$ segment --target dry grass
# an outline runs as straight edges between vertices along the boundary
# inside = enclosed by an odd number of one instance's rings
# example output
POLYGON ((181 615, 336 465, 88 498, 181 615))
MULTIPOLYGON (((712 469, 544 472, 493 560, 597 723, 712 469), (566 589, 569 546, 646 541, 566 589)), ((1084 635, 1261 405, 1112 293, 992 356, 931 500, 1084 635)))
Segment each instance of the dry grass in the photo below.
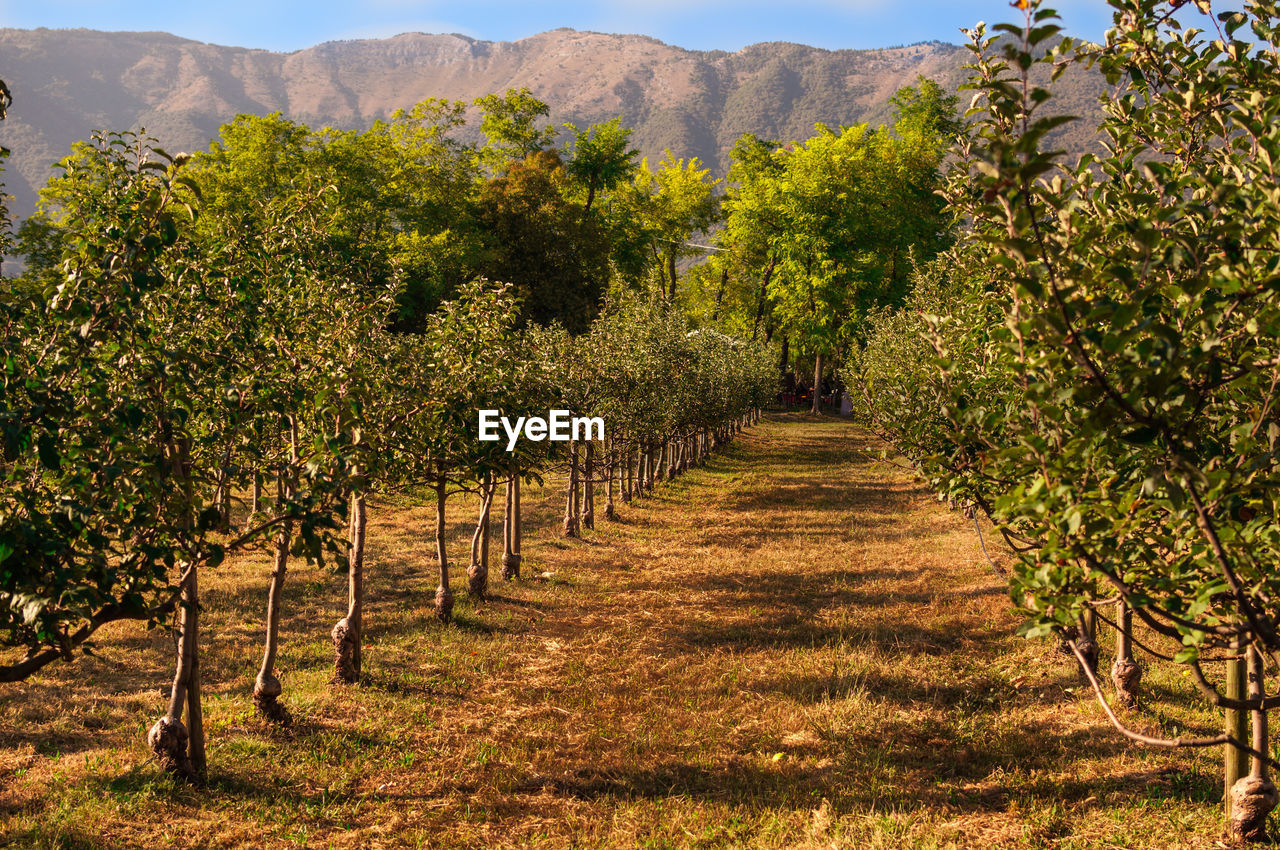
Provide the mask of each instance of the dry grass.
MULTIPOLYGON (((876 448, 846 422, 777 415, 756 427, 705 468, 691 473, 580 542, 557 538, 558 493, 530 493, 524 581, 498 585, 490 602, 459 604, 456 624, 445 628, 431 620, 433 508, 383 503, 371 510, 367 675, 360 687, 333 687, 328 632, 346 604, 344 578, 326 569, 298 568, 289 573, 280 675, 296 726, 275 732, 254 717, 249 692, 259 658, 268 561, 265 554, 229 563, 207 578, 204 670, 211 776, 206 790, 186 788, 159 774, 142 740, 145 729, 161 711, 171 672, 171 637, 125 625, 102 637, 97 657, 54 668, 28 684, 0 685, 0 843, 23 847, 778 846, 835 847, 1219 847, 1218 753, 1153 752, 1114 735, 1065 660, 1049 646, 1012 637, 1016 621, 1001 583, 982 559, 972 527, 936 503, 897 469, 871 459, 876 448)), ((1144 683, 1161 692, 1163 708, 1130 716, 1144 728, 1208 728, 1217 721, 1196 709, 1184 681, 1155 669, 1144 683)), ((473 505, 454 500, 456 554, 462 557, 473 505)))

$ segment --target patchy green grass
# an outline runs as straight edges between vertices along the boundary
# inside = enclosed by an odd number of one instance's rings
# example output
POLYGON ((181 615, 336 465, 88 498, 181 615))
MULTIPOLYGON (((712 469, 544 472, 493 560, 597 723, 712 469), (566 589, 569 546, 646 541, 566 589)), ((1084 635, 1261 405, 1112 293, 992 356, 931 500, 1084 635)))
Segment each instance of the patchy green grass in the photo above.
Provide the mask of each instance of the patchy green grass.
MULTIPOLYGON (((171 674, 172 637, 123 624, 102 635, 97 656, 53 668, 28 683, 0 686, 0 843, 23 847, 438 847, 549 846, 706 847, 1217 847, 1221 836, 1217 752, 1153 752, 1115 735, 1066 659, 1047 644, 1018 640, 1006 592, 983 559, 972 526, 934 501, 898 468, 874 460, 877 448, 847 422, 790 415, 768 418, 711 461, 577 541, 558 538, 558 492, 529 492, 523 581, 495 584, 490 600, 474 604, 460 592, 456 623, 445 628, 432 619, 434 508, 399 497, 372 506, 364 682, 357 686, 332 686, 330 629, 345 610, 345 578, 327 569, 296 566, 288 577, 278 671, 295 725, 276 731, 255 717, 249 691, 260 657, 269 557, 264 553, 230 562, 205 578, 204 677, 210 772, 208 788, 191 789, 160 775, 142 738, 162 710, 171 674)), ((1128 721, 1146 730, 1209 730, 1218 723, 1174 672, 1157 666, 1144 681, 1162 696, 1159 709, 1130 712, 1128 721)), ((464 567, 474 504, 451 502, 454 559, 464 567)))

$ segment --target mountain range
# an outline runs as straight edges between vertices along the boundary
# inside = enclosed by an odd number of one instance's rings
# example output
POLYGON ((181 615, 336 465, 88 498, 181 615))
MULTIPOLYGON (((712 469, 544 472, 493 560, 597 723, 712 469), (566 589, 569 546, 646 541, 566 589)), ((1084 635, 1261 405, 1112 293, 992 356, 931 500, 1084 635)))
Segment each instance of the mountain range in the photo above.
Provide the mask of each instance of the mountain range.
MULTIPOLYGON (((964 47, 935 42, 873 50, 828 50, 782 42, 756 44, 735 52, 687 50, 647 37, 559 29, 511 42, 482 41, 459 35, 408 33, 388 38, 329 42, 290 53, 211 45, 159 32, 108 32, 80 29, 0 29, 0 76, 13 91, 14 103, 0 129, 0 141, 14 152, 3 177, 18 216, 29 214, 53 164, 95 129, 145 129, 171 151, 205 148, 223 123, 240 113, 279 113, 318 127, 361 128, 430 96, 462 100, 524 86, 550 105, 552 121, 583 125, 621 115, 641 153, 655 159, 667 148, 680 157, 697 156, 719 176, 728 168, 728 150, 743 132, 781 141, 808 138, 816 121, 833 126, 889 120, 891 94, 923 74, 953 92, 965 80, 971 55, 964 47)), ((1101 79, 1079 72, 1064 84, 1057 108, 1086 117, 1062 134, 1068 149, 1089 146, 1101 79)))

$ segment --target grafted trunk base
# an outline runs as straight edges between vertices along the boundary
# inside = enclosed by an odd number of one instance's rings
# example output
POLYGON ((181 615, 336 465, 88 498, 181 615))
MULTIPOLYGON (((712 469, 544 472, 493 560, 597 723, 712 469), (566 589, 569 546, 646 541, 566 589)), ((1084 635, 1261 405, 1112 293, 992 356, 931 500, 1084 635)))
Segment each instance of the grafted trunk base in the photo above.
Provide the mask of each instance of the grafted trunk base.
POLYGON ((482 563, 473 563, 468 569, 468 589, 469 595, 476 599, 482 600, 486 597, 488 586, 488 567, 482 563))
POLYGON ((179 719, 169 716, 165 716, 156 721, 147 734, 147 741, 163 770, 190 782, 197 782, 198 778, 188 755, 188 745, 189 737, 187 729, 179 719))
POLYGON ((1275 807, 1280 797, 1274 784, 1263 778, 1250 776, 1239 779, 1230 789, 1231 805, 1231 821, 1230 826, 1231 836, 1235 841, 1243 843, 1265 843, 1269 841, 1266 831, 1266 817, 1275 807))
POLYGON ((566 516, 562 525, 562 536, 567 537, 575 538, 580 536, 580 526, 578 520, 574 517, 566 516))
POLYGON ((283 691, 279 680, 272 674, 260 674, 256 680, 253 692, 253 700, 259 714, 272 723, 283 726, 290 725, 292 718, 286 707, 278 700, 283 691))
POLYGON ((1087 637, 1083 637, 1076 641, 1077 648, 1086 661, 1090 670, 1096 674, 1098 665, 1099 647, 1095 641, 1087 637))
POLYGON ((440 585, 437 589, 435 596, 435 616, 443 623, 450 623, 454 606, 454 595, 450 589, 440 585))
POLYGON ((338 621, 331 633, 334 645, 335 662, 335 669, 332 681, 350 684, 357 683, 359 676, 359 670, 356 664, 356 642, 354 630, 349 627, 348 619, 344 617, 338 621))
POLYGON ((1098 669, 1099 647, 1095 641, 1087 636, 1081 636, 1079 630, 1074 628, 1069 628, 1058 639, 1057 651, 1071 659, 1076 668, 1081 680, 1087 682, 1087 677, 1079 667, 1071 646, 1073 640, 1080 653, 1088 664, 1090 671, 1096 674, 1098 669))
POLYGON ((520 554, 504 554, 502 561, 502 578, 509 581, 520 577, 521 558, 520 554))
POLYGON ((1142 673, 1142 669, 1135 661, 1117 658, 1112 666, 1111 677, 1116 690, 1117 699, 1121 705, 1127 708, 1134 708, 1137 704, 1142 673))

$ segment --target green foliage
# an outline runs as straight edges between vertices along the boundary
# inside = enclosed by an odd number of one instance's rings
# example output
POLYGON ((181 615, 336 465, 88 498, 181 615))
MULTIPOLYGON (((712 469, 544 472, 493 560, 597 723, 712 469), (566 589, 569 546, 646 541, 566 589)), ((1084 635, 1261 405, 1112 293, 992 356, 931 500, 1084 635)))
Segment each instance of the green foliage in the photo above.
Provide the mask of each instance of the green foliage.
POLYGON ((889 100, 894 112, 894 126, 903 136, 912 132, 932 134, 941 142, 948 145, 962 132, 963 126, 957 115, 958 97, 947 92, 935 81, 920 75, 914 85, 901 88, 889 100))
POLYGON ((308 316, 316 316, 332 331, 335 301, 309 272, 306 218, 299 209, 259 235, 261 251, 253 254, 231 236, 221 250, 202 251, 191 237, 194 214, 182 160, 170 157, 134 135, 99 136, 66 161, 58 189, 64 253, 60 283, 35 300, 6 303, 3 321, 5 357, 0 412, 4 441, 3 512, 0 516, 0 631, 6 644, 27 647, 27 658, 3 671, 4 677, 24 676, 90 637, 100 624, 123 617, 155 618, 173 604, 182 573, 199 565, 216 565, 228 551, 248 545, 284 520, 299 520, 298 553, 318 557, 333 516, 333 495, 343 487, 350 441, 341 426, 342 404, 324 388, 337 362, 308 316), (215 488, 252 465, 248 459, 266 459, 299 485, 280 503, 277 516, 231 541, 214 533, 220 514, 208 498, 215 488), (295 425, 288 452, 276 448, 286 418, 295 425))
POLYGON ((815 353, 832 354, 860 335, 868 313, 880 305, 897 303, 904 297, 911 255, 926 259, 946 245, 947 229, 940 198, 935 195, 943 150, 937 128, 953 102, 922 84, 923 95, 912 88, 899 92, 906 118, 897 125, 898 135, 860 125, 835 131, 819 124, 816 135, 802 143, 779 146, 746 136, 735 146, 729 193, 725 200, 726 224, 722 242, 729 247, 742 274, 758 282, 753 328, 764 319, 815 353))
POLYGON ((593 125, 585 130, 579 130, 571 124, 564 125, 575 135, 567 150, 569 157, 567 171, 587 192, 584 211, 589 213, 598 192, 611 190, 630 177, 636 169, 635 158, 639 152, 629 148, 631 131, 621 125, 621 119, 616 117, 606 122, 593 125))
POLYGON ((1264 1, 1220 16, 1212 34, 1179 28, 1175 2, 1115 0, 1115 25, 1101 47, 1060 41, 1054 13, 1032 2, 1024 25, 974 30, 974 121, 959 148, 948 196, 970 223, 965 245, 924 276, 906 311, 880 313, 849 377, 865 387, 863 414, 918 464, 941 493, 986 510, 1020 552, 1010 594, 1027 615, 1027 635, 1070 630, 1082 612, 1119 596, 1149 628, 1183 644, 1176 658, 1216 701, 1198 659, 1211 652, 1236 655, 1249 645, 1269 654, 1277 649, 1280 536, 1275 499, 1277 427, 1275 413, 1280 310, 1275 283, 1280 277, 1280 207, 1274 163, 1280 155, 1277 5, 1264 1), (1053 80, 1081 62, 1094 63, 1117 88, 1104 105, 1106 155, 1068 164, 1044 142, 1064 120, 1052 110, 1053 80))
POLYGON ((661 301, 624 296, 610 305, 588 334, 551 348, 556 362, 560 406, 585 415, 603 416, 615 446, 647 446, 722 427, 745 411, 765 405, 775 395, 777 374, 767 349, 705 328, 691 330, 681 315, 661 301))
POLYGON ((915 465, 921 477, 953 504, 990 507, 990 481, 979 469, 985 454, 1000 449, 1021 420, 1020 397, 1012 363, 1001 348, 1008 337, 1003 322, 1007 303, 996 281, 982 275, 982 257, 976 248, 965 243, 915 270, 909 299, 900 308, 882 308, 871 315, 864 343, 851 351, 845 371, 845 382, 851 389, 855 415, 915 465))
POLYGON ((429 99, 361 133, 330 131, 319 133, 276 116, 241 116, 223 128, 221 140, 195 158, 194 173, 204 199, 200 228, 210 235, 227 232, 253 233, 264 226, 257 220, 272 203, 309 195, 325 217, 323 244, 315 245, 319 273, 354 277, 376 290, 401 281, 395 323, 403 329, 418 326, 425 315, 474 274, 482 249, 470 202, 479 178, 472 153, 447 135, 460 124, 463 105, 429 99))
POLYGON ((586 216, 583 207, 566 197, 568 175, 558 155, 550 151, 535 153, 485 184, 478 202, 478 215, 490 243, 490 258, 483 267, 487 277, 512 284, 522 301, 525 318, 542 325, 559 322, 576 334, 585 331, 597 314, 610 277, 610 245, 606 229, 596 218, 586 216))
POLYGON ((620 204, 641 229, 645 248, 652 258, 660 289, 669 301, 675 298, 678 278, 676 263, 680 258, 699 254, 702 250, 689 246, 689 241, 705 233, 715 220, 718 210, 718 200, 712 191, 719 181, 709 179, 709 169, 702 168, 698 158, 677 159, 669 150, 654 171, 644 159, 620 204))
POLYGON ((485 256, 484 239, 475 209, 475 193, 481 179, 474 152, 451 135, 464 124, 464 103, 428 99, 407 110, 394 112, 390 122, 378 122, 357 141, 373 165, 365 179, 379 189, 375 203, 388 214, 387 226, 379 233, 386 242, 390 265, 397 269, 401 284, 396 328, 403 330, 419 327, 425 316, 476 276, 476 269, 485 256))
POLYGON ((554 140, 556 131, 551 125, 537 127, 539 119, 545 119, 549 113, 548 105, 534 97, 528 88, 512 89, 503 95, 491 94, 477 98, 474 103, 483 113, 481 128, 486 138, 486 144, 480 155, 495 170, 501 170, 510 164, 522 162, 529 156, 549 148, 554 140))

